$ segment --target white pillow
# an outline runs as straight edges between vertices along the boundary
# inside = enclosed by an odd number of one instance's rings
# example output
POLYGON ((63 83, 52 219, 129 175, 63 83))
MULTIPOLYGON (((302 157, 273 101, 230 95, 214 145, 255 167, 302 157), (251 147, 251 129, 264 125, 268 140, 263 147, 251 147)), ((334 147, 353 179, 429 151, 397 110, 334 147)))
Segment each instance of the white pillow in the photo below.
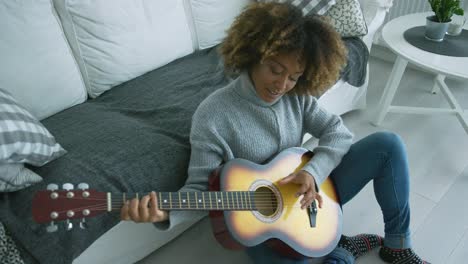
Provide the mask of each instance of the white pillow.
POLYGON ((83 73, 88 93, 93 99, 118 84, 127 81, 193 52, 193 47, 191 35, 182 0, 138 0, 54 0, 55 6, 63 25, 65 32, 83 73))
POLYGON ((359 0, 336 0, 337 3, 326 12, 325 16, 329 18, 331 24, 335 29, 343 37, 357 37, 366 35, 368 32, 366 21, 361 8, 359 0))
POLYGON ((42 119, 86 100, 86 91, 77 66, 60 26, 59 21, 54 11, 50 0, 33 0, 11 1, 0 1, 0 23, 1 27, 0 42, 0 88, 7 90, 26 108, 37 118, 42 119))
POLYGON ((224 38, 226 34, 226 31, 230 26, 237 15, 239 15, 246 6, 253 1, 251 0, 190 0, 190 6, 195 30, 199 49, 203 49, 208 48, 220 43, 224 38))

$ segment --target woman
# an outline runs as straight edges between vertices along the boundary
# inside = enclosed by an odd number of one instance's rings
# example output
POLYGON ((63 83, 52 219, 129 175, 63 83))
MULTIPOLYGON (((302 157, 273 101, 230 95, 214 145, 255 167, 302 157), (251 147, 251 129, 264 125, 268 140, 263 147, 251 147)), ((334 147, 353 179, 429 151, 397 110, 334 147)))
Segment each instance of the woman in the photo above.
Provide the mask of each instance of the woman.
MULTIPOLYGON (((301 197, 301 206, 303 210, 316 199, 321 207, 322 199, 316 190, 327 177, 331 177, 335 184, 342 204, 353 198, 368 182, 373 181, 376 198, 383 211, 385 227, 385 236, 380 252, 381 259, 390 263, 424 263, 411 249, 409 226, 410 210, 408 202, 409 194, 409 180, 406 153, 399 137, 390 133, 376 133, 352 144, 352 136, 339 117, 329 113, 320 107, 314 97, 320 95, 337 81, 341 69, 346 60, 346 51, 339 35, 318 17, 303 16, 301 11, 289 4, 259 3, 250 6, 235 20, 220 50, 224 58, 225 68, 241 75, 228 85, 212 94, 201 103, 194 115, 190 139, 192 150, 186 185, 179 191, 207 191, 209 174, 221 164, 235 158, 242 158, 260 164, 287 148, 300 146, 304 133, 308 132, 319 139, 319 145, 313 150, 315 155, 301 170, 282 179, 279 184, 294 183, 298 185, 297 195, 301 197)), ((157 196, 153 193, 139 200, 135 199, 125 205, 121 212, 122 219, 140 222, 159 222, 161 228, 174 226, 200 212, 178 211, 165 212, 157 209, 157 196)), ((382 239, 376 235, 365 234, 352 237, 342 236, 337 247, 326 259, 325 263, 353 263, 357 257, 382 244, 382 239)), ((280 256, 264 245, 248 248, 247 252, 256 263, 302 263, 306 260, 294 260, 280 256)))

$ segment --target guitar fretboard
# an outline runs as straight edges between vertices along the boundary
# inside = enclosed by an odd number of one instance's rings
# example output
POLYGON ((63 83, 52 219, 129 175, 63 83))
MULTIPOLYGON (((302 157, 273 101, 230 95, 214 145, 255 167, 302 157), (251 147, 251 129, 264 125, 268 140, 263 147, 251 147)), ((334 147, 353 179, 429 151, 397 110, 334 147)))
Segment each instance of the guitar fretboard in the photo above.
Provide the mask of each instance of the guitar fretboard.
MULTIPOLYGON (((259 194, 251 191, 236 191, 216 192, 210 191, 208 192, 160 192, 156 193, 158 200, 158 208, 162 210, 224 210, 222 211, 233 210, 237 211, 242 210, 257 210, 258 206, 263 207, 271 207, 272 201, 268 196, 258 198, 259 194), (257 203, 255 201, 255 196, 257 200, 257 203)), ((126 193, 122 193, 120 199, 118 194, 112 194, 110 200, 112 200, 112 208, 120 208, 124 202, 133 198, 139 198, 150 193, 136 193, 132 194, 126 193)))
POLYGON ((256 206, 254 200, 254 192, 244 191, 231 191, 229 192, 161 192, 157 193, 158 199, 158 205, 161 210, 256 210, 256 206))

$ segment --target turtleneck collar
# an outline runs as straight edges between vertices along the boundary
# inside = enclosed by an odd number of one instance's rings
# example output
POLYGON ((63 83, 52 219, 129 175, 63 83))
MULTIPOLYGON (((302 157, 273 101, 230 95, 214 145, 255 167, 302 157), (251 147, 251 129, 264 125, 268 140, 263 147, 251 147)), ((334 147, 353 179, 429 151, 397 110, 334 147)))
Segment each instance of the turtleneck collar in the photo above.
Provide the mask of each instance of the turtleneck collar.
POLYGON ((250 77, 247 71, 243 71, 240 76, 239 76, 235 82, 234 88, 236 92, 237 93, 243 98, 249 101, 254 104, 265 107, 269 107, 273 105, 278 102, 281 98, 281 97, 272 102, 267 102, 261 99, 257 94, 256 90, 250 77))

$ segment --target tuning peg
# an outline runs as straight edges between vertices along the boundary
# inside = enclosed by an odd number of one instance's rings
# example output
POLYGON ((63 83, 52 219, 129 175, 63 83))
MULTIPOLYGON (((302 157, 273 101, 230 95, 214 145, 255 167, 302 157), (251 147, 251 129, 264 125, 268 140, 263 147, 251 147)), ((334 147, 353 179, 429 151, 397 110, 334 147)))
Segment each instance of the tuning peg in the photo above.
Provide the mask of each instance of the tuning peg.
POLYGON ((82 229, 87 229, 88 227, 88 225, 86 221, 85 222, 85 218, 82 218, 81 223, 80 221, 79 227, 82 229))
POLYGON ((56 232, 58 229, 57 224, 56 226, 52 220, 50 224, 50 225, 47 226, 46 229, 47 232, 50 233, 56 232))
POLYGON ((79 184, 78 185, 78 189, 84 190, 89 189, 89 185, 86 183, 81 183, 79 184))
POLYGON ((57 188, 59 188, 57 184, 55 184, 51 183, 53 184, 48 184, 47 186, 47 190, 54 191, 59 189, 57 188))
POLYGON ((70 183, 66 183, 62 185, 62 189, 69 191, 74 189, 74 185, 70 183))
POLYGON ((73 228, 73 223, 69 221, 71 220, 67 219, 65 224, 65 228, 67 231, 71 231, 73 228))

